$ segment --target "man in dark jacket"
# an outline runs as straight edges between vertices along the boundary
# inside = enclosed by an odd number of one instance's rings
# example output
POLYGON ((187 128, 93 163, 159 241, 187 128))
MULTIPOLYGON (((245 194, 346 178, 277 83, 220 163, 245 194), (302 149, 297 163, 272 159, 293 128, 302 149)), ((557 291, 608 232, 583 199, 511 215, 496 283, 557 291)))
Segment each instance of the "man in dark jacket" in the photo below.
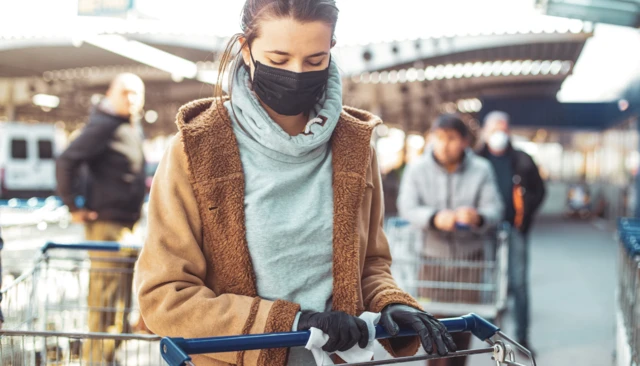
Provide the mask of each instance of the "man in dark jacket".
POLYGON ((405 163, 403 162, 401 166, 397 167, 390 171, 383 173, 382 178, 383 191, 384 199, 385 219, 398 216, 397 199, 402 175, 405 168, 405 163))
MULTIPOLYGON (((58 159, 56 172, 59 193, 63 201, 69 208, 74 222, 85 224, 87 241, 122 241, 132 234, 134 226, 140 217, 145 194, 145 161, 142 148, 142 133, 132 122, 141 113, 144 102, 144 82, 134 74, 120 74, 111 84, 106 96, 92 112, 86 127, 58 159), (74 183, 78 178, 78 173, 82 164, 88 167, 87 187, 83 190, 87 197, 83 208, 78 207, 75 200, 74 183)), ((138 253, 134 251, 114 253, 94 251, 89 253, 92 260, 88 300, 89 310, 89 331, 94 332, 108 332, 113 333, 130 332, 128 321, 128 310, 131 306, 133 266, 138 253)), ((84 346, 83 358, 92 364, 112 363, 114 359, 117 346, 115 342, 87 341, 84 346)))
POLYGON ((535 214, 545 198, 545 187, 537 166, 529 155, 514 148, 510 142, 509 117, 505 112, 494 111, 485 116, 483 132, 484 145, 478 154, 488 159, 495 171, 501 195, 505 204, 505 219, 513 226, 509 260, 509 276, 510 286, 515 298, 516 335, 518 342, 529 348, 528 330, 529 326, 529 303, 528 268, 529 261, 528 250, 528 237, 535 214))

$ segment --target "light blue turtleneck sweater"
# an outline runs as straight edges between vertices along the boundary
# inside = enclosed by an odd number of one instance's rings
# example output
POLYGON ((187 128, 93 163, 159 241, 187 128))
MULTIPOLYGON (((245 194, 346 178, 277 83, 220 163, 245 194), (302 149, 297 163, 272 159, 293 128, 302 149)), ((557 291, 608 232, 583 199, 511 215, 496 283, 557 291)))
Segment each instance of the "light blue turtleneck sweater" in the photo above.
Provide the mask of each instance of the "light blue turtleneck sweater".
MULTIPOLYGON (((247 242, 256 276, 258 296, 271 300, 281 299, 300 304, 302 310, 326 311, 331 309, 333 280, 332 271, 333 200, 332 179, 332 156, 329 141, 337 123, 342 109, 342 92, 341 79, 336 65, 332 62, 330 66, 329 78, 325 95, 310 113, 309 121, 320 116, 327 119, 325 124, 309 123, 311 135, 290 136, 270 118, 251 89, 249 73, 242 67, 238 68, 232 90, 233 107, 228 101, 225 105, 233 122, 233 127, 238 142, 245 179, 245 213, 247 242)), ((316 365, 313 356, 305 348, 293 348, 290 353, 288 365, 316 365)))

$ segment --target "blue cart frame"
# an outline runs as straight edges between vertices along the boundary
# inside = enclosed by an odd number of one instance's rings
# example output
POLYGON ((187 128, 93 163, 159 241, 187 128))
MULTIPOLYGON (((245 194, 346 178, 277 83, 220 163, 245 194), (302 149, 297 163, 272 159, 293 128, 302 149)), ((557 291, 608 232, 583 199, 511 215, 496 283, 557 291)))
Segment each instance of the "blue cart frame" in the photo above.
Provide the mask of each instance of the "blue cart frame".
MULTIPOLYGON (((305 346, 310 336, 310 331, 261 334, 238 336, 189 339, 164 337, 161 342, 161 353, 163 358, 169 366, 193 366, 191 355, 262 349, 305 346)), ((515 361, 514 346, 528 356, 531 366, 536 366, 534 358, 528 350, 502 333, 498 327, 479 316, 472 313, 461 317, 445 319, 441 320, 449 332, 470 332, 479 339, 488 343, 490 347, 470 350, 462 350, 443 357, 436 355, 428 355, 348 364, 354 366, 386 365, 413 361, 466 356, 477 354, 492 354, 493 358, 497 365, 525 366, 515 361)), ((391 337, 379 324, 376 328, 376 339, 386 339, 391 337)), ((402 329, 398 336, 410 336, 415 335, 415 331, 402 329)))

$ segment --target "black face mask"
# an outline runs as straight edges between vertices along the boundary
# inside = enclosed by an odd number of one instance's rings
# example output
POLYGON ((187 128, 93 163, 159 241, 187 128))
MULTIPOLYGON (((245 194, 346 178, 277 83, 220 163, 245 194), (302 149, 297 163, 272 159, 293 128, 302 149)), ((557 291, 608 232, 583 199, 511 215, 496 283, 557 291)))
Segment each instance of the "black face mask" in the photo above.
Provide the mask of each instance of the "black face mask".
POLYGON ((281 115, 292 116, 310 111, 320 99, 325 91, 329 74, 329 67, 323 70, 299 73, 277 68, 267 66, 255 61, 251 55, 255 68, 252 83, 253 90, 263 102, 277 113, 281 115))

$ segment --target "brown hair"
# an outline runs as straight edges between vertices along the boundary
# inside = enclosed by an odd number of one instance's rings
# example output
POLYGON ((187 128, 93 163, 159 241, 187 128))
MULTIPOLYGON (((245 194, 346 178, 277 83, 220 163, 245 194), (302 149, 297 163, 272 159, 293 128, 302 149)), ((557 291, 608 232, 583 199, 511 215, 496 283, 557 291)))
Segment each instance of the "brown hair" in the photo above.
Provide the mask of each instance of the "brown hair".
POLYGON ((246 44, 250 47, 253 41, 259 34, 259 23, 262 19, 291 17, 297 21, 304 22, 322 21, 330 25, 335 33, 338 14, 338 9, 335 4, 335 0, 246 0, 242 11, 241 24, 242 33, 234 34, 229 41, 220 59, 218 78, 214 90, 214 95, 221 102, 223 94, 222 86, 225 75, 228 71, 229 96, 230 96, 236 69, 242 62, 241 49, 235 50, 240 38, 245 38, 246 44))

